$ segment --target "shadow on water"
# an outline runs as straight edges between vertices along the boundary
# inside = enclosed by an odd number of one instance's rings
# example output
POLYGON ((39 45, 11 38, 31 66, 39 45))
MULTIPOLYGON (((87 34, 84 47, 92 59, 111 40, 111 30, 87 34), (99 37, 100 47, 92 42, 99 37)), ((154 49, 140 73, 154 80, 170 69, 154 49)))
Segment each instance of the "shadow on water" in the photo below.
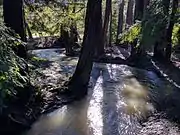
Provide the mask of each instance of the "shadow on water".
POLYGON ((106 65, 102 72, 102 81, 103 99, 102 108, 103 126, 103 133, 101 134, 106 135, 112 134, 114 135, 118 134, 118 124, 116 120, 118 120, 118 111, 116 106, 118 101, 117 96, 114 90, 115 84, 114 85, 112 78, 111 80, 112 72, 112 68, 110 68, 110 73, 108 70, 106 65), (112 111, 113 109, 113 113, 112 111))
POLYGON ((149 72, 145 71, 141 72, 141 74, 137 71, 139 70, 132 70, 132 72, 137 80, 142 85, 148 88, 148 99, 153 105, 155 110, 164 115, 162 116, 164 117, 170 121, 175 122, 180 122, 180 89, 172 82, 167 79, 169 77, 167 76, 165 77, 160 79, 155 73, 148 71, 149 72))
POLYGON ((137 135, 140 129, 140 127, 139 123, 135 117, 131 114, 127 112, 126 101, 126 100, 123 94, 124 84, 125 82, 124 77, 129 75, 131 73, 127 70, 126 70, 124 66, 119 66, 108 64, 104 67, 104 68, 102 72, 102 77, 103 81, 102 85, 103 91, 103 105, 102 109, 103 125, 103 134, 101 135, 107 135, 111 134, 116 135, 137 135))

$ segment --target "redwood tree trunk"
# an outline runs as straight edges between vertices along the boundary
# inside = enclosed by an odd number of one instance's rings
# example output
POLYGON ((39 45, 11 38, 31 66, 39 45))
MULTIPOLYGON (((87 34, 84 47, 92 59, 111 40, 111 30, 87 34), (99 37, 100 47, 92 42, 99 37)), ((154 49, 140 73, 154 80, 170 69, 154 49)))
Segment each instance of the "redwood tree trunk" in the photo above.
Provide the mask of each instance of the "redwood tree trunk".
POLYGON ((81 98, 85 95, 87 94, 87 87, 89 82, 91 70, 92 70, 92 64, 93 66, 92 58, 94 54, 94 50, 95 46, 97 46, 101 39, 100 38, 100 34, 102 30, 102 24, 101 26, 102 18, 102 8, 101 6, 102 0, 88 0, 88 3, 86 15, 86 25, 85 30, 86 34, 84 38, 83 45, 78 63, 74 74, 72 78, 69 83, 69 88, 74 96, 75 94, 77 98, 81 98))
POLYGON ((85 25, 84 32, 83 41, 82 45, 84 45, 85 40, 87 37, 88 29, 89 27, 90 15, 93 8, 92 6, 93 6, 92 2, 88 2, 87 5, 86 13, 85 20, 85 25))
POLYGON ((118 43, 118 39, 120 32, 121 34, 123 30, 123 26, 124 14, 124 0, 122 0, 120 4, 119 5, 118 21, 118 25, 116 39, 116 45, 118 43))
POLYGON ((70 33, 65 27, 67 26, 61 25, 61 37, 60 37, 65 47, 66 51, 66 55, 69 56, 73 56, 74 54, 72 47, 71 41, 70 38, 71 40, 70 35, 69 33, 70 33))
POLYGON ((22 41, 26 41, 27 39, 26 40, 25 27, 24 20, 23 5, 23 1, 21 0, 4 0, 3 2, 4 20, 5 24, 9 27, 13 29, 21 38, 22 41))
MULTIPOLYGON (((163 44, 166 42, 166 38, 167 30, 166 31, 167 23, 169 22, 165 21, 164 21, 161 26, 159 26, 161 30, 161 39, 155 44, 154 49, 154 57, 156 57, 158 59, 164 59, 164 54, 165 56, 164 48, 167 46, 163 44)), ((169 16, 169 12, 170 0, 162 0, 163 10, 163 14, 169 16)))
POLYGON ((144 0, 144 14, 147 8, 150 3, 150 0, 144 0))
POLYGON ((112 30, 112 25, 113 17, 113 13, 111 9, 110 19, 109 32, 109 46, 112 46, 112 40, 113 36, 112 33, 113 35, 112 30))
POLYGON ((142 20, 143 16, 144 8, 144 0, 135 0, 135 9, 134 22, 137 20, 142 20))
MULTIPOLYGON (((26 37, 24 20, 23 5, 23 1, 21 0, 4 0, 3 3, 3 9, 4 21, 6 26, 9 27, 15 31, 15 33, 17 33, 21 38, 21 40, 26 42, 27 41, 26 37)), ((19 45, 16 53, 21 57, 26 57, 26 50, 24 46, 23 45, 19 45)))
POLYGON ((108 35, 107 37, 109 23, 110 21, 112 6, 112 0, 106 0, 106 4, 105 15, 103 29, 103 34, 102 38, 103 37, 102 42, 102 46, 101 50, 102 48, 102 54, 104 51, 104 45, 105 47, 107 43, 107 39, 108 35))
POLYGON ((130 26, 133 24, 133 12, 134 0, 129 0, 128 3, 127 11, 126 24, 130 26))
POLYGON ((178 0, 173 0, 172 5, 172 12, 170 16, 170 19, 169 24, 167 29, 166 38, 167 42, 166 43, 166 60, 170 61, 171 57, 172 45, 172 33, 175 22, 175 14, 178 8, 178 0))
POLYGON ((33 37, 29 26, 27 22, 25 22, 25 24, 29 38, 29 39, 33 39, 33 37))

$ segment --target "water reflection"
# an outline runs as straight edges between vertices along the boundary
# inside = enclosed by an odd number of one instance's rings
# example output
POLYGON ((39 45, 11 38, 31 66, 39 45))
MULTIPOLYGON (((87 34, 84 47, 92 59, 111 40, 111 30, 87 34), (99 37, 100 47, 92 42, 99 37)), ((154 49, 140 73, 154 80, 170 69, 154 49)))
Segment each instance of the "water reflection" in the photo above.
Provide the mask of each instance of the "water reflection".
POLYGON ((30 53, 38 57, 49 60, 50 61, 58 61, 62 63, 60 64, 72 65, 76 64, 78 60, 78 58, 76 57, 67 57, 65 54, 65 49, 37 49, 39 50, 34 50, 30 51, 30 53))
MULTIPOLYGON (((148 112, 153 110, 153 106, 150 104, 148 94, 149 89, 141 84, 136 77, 132 74, 132 69, 127 66, 123 65, 107 64, 94 64, 91 80, 91 86, 89 90, 88 96, 82 100, 69 105, 63 107, 50 114, 43 116, 34 124, 32 128, 27 135, 134 135, 138 134, 141 128, 136 115, 144 117, 148 112)), ((146 76, 142 76, 143 80, 146 76)))

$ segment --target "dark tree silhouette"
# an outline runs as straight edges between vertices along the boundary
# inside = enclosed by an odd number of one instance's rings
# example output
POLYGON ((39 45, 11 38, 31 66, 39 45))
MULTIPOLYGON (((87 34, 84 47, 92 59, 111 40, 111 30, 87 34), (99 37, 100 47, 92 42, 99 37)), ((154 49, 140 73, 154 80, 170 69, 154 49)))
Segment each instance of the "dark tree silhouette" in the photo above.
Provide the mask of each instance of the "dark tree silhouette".
POLYGON ((69 88, 73 95, 76 95, 77 98, 81 98, 85 95, 87 94, 87 90, 88 84, 90 78, 90 74, 92 69, 92 65, 93 65, 92 59, 94 55, 94 50, 97 45, 101 42, 101 34, 100 34, 102 30, 102 9, 101 5, 102 1, 100 0, 88 0, 86 16, 85 23, 85 29, 83 42, 83 46, 82 48, 80 57, 74 74, 69 82, 69 88))
POLYGON ((128 1, 127 14, 126 21, 127 25, 132 25, 133 23, 133 12, 134 0, 130 0, 128 1))
POLYGON ((107 42, 107 36, 108 28, 110 20, 112 7, 112 0, 106 0, 106 5, 105 14, 104 21, 103 30, 103 34, 102 39, 103 37, 102 41, 103 41, 102 47, 100 53, 103 53, 104 52, 104 48, 103 50, 104 46, 106 46, 107 42))
MULTIPOLYGON (((165 20, 163 25, 159 26, 161 30, 161 34, 162 33, 160 38, 162 38, 158 40, 160 41, 156 41, 155 45, 154 46, 154 57, 158 59, 160 59, 164 58, 164 47, 165 47, 164 43, 166 36, 166 34, 164 34, 168 31, 166 31, 167 23, 165 20)), ((169 12, 170 0, 162 0, 162 2, 163 14, 168 16, 169 14, 169 12)))
POLYGON ((112 22, 113 16, 112 9, 111 7, 110 18, 109 31, 109 44, 108 42, 109 46, 111 46, 112 40, 112 22))
MULTIPOLYGON (((4 21, 6 26, 9 27, 13 30, 20 36, 22 41, 26 42, 27 41, 26 37, 24 20, 25 18, 24 19, 23 6, 23 1, 21 0, 4 0, 3 3, 3 9, 4 21)), ((19 45, 17 48, 16 52, 18 56, 25 58, 26 56, 26 50, 24 46, 23 45, 19 45)))
POLYGON ((137 20, 142 20, 143 16, 144 8, 144 0, 135 0, 135 11, 134 15, 135 13, 134 18, 134 22, 137 20))
POLYGON ((69 33, 68 29, 64 28, 68 26, 61 25, 61 37, 60 38, 62 42, 65 47, 66 51, 66 55, 69 56, 75 55, 73 53, 73 51, 72 46, 70 38, 70 31, 69 33))
POLYGON ((119 2, 119 7, 118 20, 118 25, 116 39, 116 43, 118 43, 118 37, 121 32, 122 34, 123 28, 124 14, 124 0, 122 0, 120 4, 119 2))
POLYGON ((165 57, 166 55, 166 60, 170 61, 172 48, 172 33, 175 22, 175 15, 177 11, 178 7, 178 0, 173 0, 172 5, 172 13, 171 11, 170 19, 167 30, 166 36, 165 40, 166 38, 166 52, 165 57))
POLYGON ((144 0, 144 14, 147 8, 150 3, 150 0, 144 0))

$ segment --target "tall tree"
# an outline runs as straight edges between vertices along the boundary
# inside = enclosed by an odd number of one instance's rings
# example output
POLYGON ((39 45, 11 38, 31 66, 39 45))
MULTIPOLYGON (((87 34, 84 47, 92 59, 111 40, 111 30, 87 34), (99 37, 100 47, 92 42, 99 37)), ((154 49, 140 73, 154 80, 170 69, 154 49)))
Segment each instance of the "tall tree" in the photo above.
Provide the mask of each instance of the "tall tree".
POLYGON ((142 20, 143 16, 144 8, 144 0, 135 0, 135 9, 134 22, 137 20, 142 20))
MULTIPOLYGON (((150 0, 143 0, 143 4, 145 5, 140 5, 143 6, 143 10, 142 11, 142 7, 141 7, 141 11, 138 11, 138 9, 136 9, 135 8, 136 12, 142 12, 141 13, 142 17, 139 17, 138 21, 139 20, 141 20, 141 29, 142 37, 139 43, 139 44, 137 51, 137 53, 142 55, 146 54, 147 47, 145 46, 149 45, 147 43, 147 39, 144 37, 148 36, 144 33, 147 33, 146 29, 147 30, 146 26, 147 22, 145 22, 149 19, 145 16, 150 13, 146 12, 148 11, 147 9, 150 2, 150 0)), ((136 46, 138 41, 139 40, 135 39, 132 44, 132 45, 135 45, 136 46)), ((133 47, 135 46, 132 46, 133 50, 132 48, 133 53, 132 51, 133 54, 136 49, 133 47)), ((138 18, 137 14, 136 13, 137 18, 138 18)), ((137 5, 136 7, 137 8, 137 5)))
POLYGON ((112 42, 112 26, 113 16, 112 9, 111 7, 110 19, 109 32, 109 41, 108 45, 111 46, 112 42))
POLYGON ((144 0, 144 14, 147 8, 150 3, 150 0, 144 0))
POLYGON ((93 63, 92 60, 94 53, 94 48, 101 42, 101 38, 100 34, 102 30, 102 23, 101 25, 102 19, 102 8, 101 6, 102 0, 88 0, 86 16, 85 21, 85 29, 83 41, 83 46, 82 48, 80 57, 74 74, 69 82, 69 88, 73 95, 76 95, 77 98, 80 98, 87 94, 87 90, 88 84, 90 77, 90 75, 92 68, 93 63))
POLYGON ((22 41, 26 41, 25 27, 24 20, 23 5, 23 1, 21 0, 4 0, 3 3, 3 9, 4 21, 7 26, 11 28, 20 36, 22 41))
POLYGON ((116 39, 116 43, 118 43, 118 37, 121 32, 122 34, 123 28, 124 14, 124 0, 121 0, 119 4, 119 8, 118 19, 118 25, 116 39))
MULTIPOLYGON (((165 35, 167 26, 168 20, 167 18, 159 27, 160 31, 161 31, 160 38, 155 44, 154 47, 154 57, 159 58, 157 59, 162 58, 164 57, 164 49, 166 46, 164 45, 166 41, 166 33, 165 35)), ((169 12, 170 0, 163 0, 161 1, 162 7, 162 14, 168 18, 169 14, 169 12)))
POLYGON ((130 26, 133 24, 133 10, 134 4, 134 0, 129 0, 128 2, 127 13, 126 20, 126 24, 130 26))
POLYGON ((110 20, 112 8, 112 0, 106 0, 106 4, 105 15, 103 27, 103 28, 102 32, 103 30, 102 39, 103 37, 102 42, 102 46, 103 48, 101 48, 101 52, 99 53, 103 53, 104 49, 103 51, 104 45, 105 47, 107 43, 107 38, 108 28, 110 20))
MULTIPOLYGON (((9 27, 15 31, 15 33, 17 33, 21 38, 21 40, 26 42, 27 41, 26 37, 24 20, 23 5, 23 1, 21 0, 4 0, 3 3, 3 9, 4 21, 7 27, 9 27)), ((22 57, 26 57, 26 51, 24 46, 23 45, 19 45, 17 50, 17 54, 22 57)))
POLYGON ((170 20, 168 26, 166 34, 166 39, 165 37, 166 41, 166 55, 165 55, 167 60, 170 61, 172 48, 172 33, 175 22, 175 15, 177 11, 178 7, 178 0, 173 0, 172 3, 172 11, 170 16, 170 20))

